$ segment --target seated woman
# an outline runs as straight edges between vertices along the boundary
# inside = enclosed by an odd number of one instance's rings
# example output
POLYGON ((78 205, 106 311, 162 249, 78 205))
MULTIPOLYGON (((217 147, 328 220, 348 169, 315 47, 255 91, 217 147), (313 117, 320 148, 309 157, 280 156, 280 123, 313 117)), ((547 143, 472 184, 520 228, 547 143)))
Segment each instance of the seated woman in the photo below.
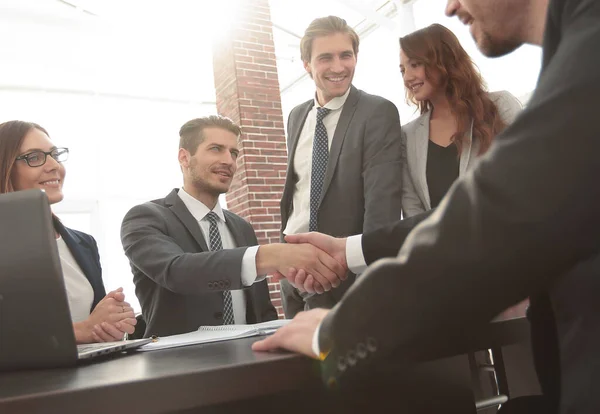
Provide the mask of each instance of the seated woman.
POLYGON ((403 153, 404 158, 402 207, 404 217, 409 217, 436 207, 456 179, 467 171, 475 164, 477 157, 486 152, 495 136, 514 120, 521 108, 520 102, 508 92, 487 93, 483 81, 474 64, 453 33, 442 25, 435 24, 414 32, 400 39, 400 67, 404 82, 407 100, 418 106, 421 114, 418 118, 402 127, 403 153))
MULTIPOLYGON (((102 279, 98 250, 95 240, 90 235, 65 227, 56 216, 53 216, 57 242, 75 336, 77 343, 101 342, 122 340, 125 333, 133 334, 136 321, 133 310, 126 301, 121 288, 106 294, 102 279)), ((51 204, 59 202, 63 199, 62 188, 65 176, 65 169, 63 163, 68 158, 68 149, 56 147, 50 140, 46 130, 37 124, 19 121, 10 121, 0 124, 0 194, 16 191, 35 188, 44 190, 51 204)))

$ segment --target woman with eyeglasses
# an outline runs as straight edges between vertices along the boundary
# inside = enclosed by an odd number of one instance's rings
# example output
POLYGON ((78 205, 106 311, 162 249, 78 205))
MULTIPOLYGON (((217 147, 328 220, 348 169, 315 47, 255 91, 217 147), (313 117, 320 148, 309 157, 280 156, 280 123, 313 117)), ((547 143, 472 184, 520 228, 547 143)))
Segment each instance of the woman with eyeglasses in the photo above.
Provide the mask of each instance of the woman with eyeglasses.
POLYGON ((404 217, 409 217, 437 207, 454 181, 473 167, 479 157, 486 152, 495 136, 514 120, 521 108, 520 102, 507 91, 488 93, 485 88, 485 84, 470 57, 450 30, 439 24, 434 24, 400 38, 400 68, 404 82, 407 100, 417 106, 421 114, 418 118, 402 127, 403 156, 404 160, 402 202, 404 217))
MULTIPOLYGON (((65 227, 56 216, 53 216, 56 238, 75 335, 77 343, 85 343, 115 341, 123 339, 125 333, 133 334, 136 321, 133 310, 127 302, 121 288, 106 294, 103 283, 97 245, 93 237, 87 234, 65 227)), ((51 205, 60 202, 63 198, 62 188, 65 177, 65 168, 63 163, 68 158, 68 149, 55 146, 50 139, 46 130, 37 124, 20 121, 10 121, 0 124, 0 194, 29 189, 39 189, 44 190, 51 205)))

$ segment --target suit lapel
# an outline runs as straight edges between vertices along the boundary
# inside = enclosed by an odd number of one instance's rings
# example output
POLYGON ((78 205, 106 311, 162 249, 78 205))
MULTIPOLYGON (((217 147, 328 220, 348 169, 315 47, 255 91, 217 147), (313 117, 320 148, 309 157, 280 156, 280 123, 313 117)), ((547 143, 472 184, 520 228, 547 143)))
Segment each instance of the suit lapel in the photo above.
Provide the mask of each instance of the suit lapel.
POLYGON ((351 90, 343 106, 332 140, 327 166, 320 198, 319 205, 322 201, 332 180, 333 176, 340 154, 342 146, 346 136, 347 130, 357 108, 360 97, 360 92, 353 86, 351 86, 351 90))
POLYGON ((288 149, 288 161, 284 191, 282 197, 281 209, 282 221, 282 225, 285 226, 287 221, 289 211, 291 207, 293 190, 295 183, 294 178, 294 158, 300 135, 306 121, 308 114, 314 105, 314 99, 303 104, 301 108, 298 109, 298 114, 293 116, 297 117, 294 124, 296 127, 294 131, 288 131, 290 138, 288 149))
POLYGON ((101 281, 101 271, 95 263, 91 259, 97 254, 91 250, 87 243, 74 233, 68 229, 57 220, 56 219, 55 224, 58 231, 81 270, 92 286, 95 293, 96 291, 97 282, 101 281))
POLYGON ((178 195, 175 189, 165 198, 165 203, 167 206, 177 217, 184 225, 199 245, 204 252, 209 250, 199 225, 196 219, 192 215, 178 195))
POLYGON ((237 222, 229 211, 223 210, 224 215, 226 219, 226 225, 233 237, 237 247, 247 246, 248 242, 244 238, 242 230, 237 222))
POLYGON ((416 186, 420 192, 419 195, 423 203, 426 210, 432 209, 430 200, 426 174, 429 139, 429 124, 431 112, 427 112, 422 116, 419 124, 416 129, 415 134, 414 158, 416 161, 417 175, 420 185, 416 186))
POLYGON ((463 175, 467 170, 472 152, 475 148, 474 147, 472 138, 473 134, 473 120, 471 123, 470 132, 468 138, 465 142, 461 153, 459 165, 459 177, 463 175))

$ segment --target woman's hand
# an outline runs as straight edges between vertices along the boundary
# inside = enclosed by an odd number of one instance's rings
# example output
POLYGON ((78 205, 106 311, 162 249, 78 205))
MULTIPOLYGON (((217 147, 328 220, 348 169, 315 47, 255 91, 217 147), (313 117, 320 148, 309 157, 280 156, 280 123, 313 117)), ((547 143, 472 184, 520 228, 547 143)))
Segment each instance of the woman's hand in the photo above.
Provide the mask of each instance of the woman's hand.
POLYGON ((137 322, 132 308, 128 303, 124 301, 125 297, 122 287, 116 290, 109 292, 96 306, 86 321, 74 324, 74 327, 77 343, 108 342, 122 340, 125 333, 133 333, 135 325, 137 322))

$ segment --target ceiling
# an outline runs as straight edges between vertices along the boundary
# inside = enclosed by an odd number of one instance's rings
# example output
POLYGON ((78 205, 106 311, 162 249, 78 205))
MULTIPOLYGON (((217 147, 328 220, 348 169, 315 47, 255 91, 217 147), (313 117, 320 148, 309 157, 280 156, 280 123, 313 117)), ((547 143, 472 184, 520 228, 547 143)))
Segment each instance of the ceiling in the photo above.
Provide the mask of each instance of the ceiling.
MULTIPOLYGON (((0 46, 3 51, 3 63, 0 67, 0 90, 19 90, 107 96, 179 103, 211 104, 215 101, 212 67, 212 40, 222 32, 222 19, 227 18, 226 10, 240 0, 222 0, 217 3, 192 0, 4 0, 0 4, 0 46)), ((307 25, 316 17, 333 14, 343 17, 361 34, 361 40, 383 25, 393 30, 395 15, 403 0, 304 0, 300 2, 285 0, 270 0, 281 90, 284 92, 305 76, 299 57, 299 39, 307 25)))

